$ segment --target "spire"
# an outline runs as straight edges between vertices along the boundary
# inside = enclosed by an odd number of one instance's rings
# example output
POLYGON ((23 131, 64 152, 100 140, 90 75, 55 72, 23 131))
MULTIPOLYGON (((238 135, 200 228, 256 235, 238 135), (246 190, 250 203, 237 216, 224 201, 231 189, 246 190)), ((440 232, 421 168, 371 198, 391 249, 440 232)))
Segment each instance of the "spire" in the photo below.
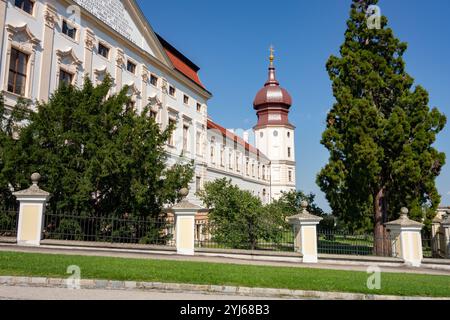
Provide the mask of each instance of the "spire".
POLYGON ((273 67, 274 65, 273 63, 275 58, 274 55, 274 48, 271 44, 270 49, 270 67, 273 67))
POLYGON ((274 53, 274 48, 271 44, 270 49, 270 58, 269 56, 270 61, 269 70, 269 74, 267 82, 266 81, 265 86, 279 86, 279 82, 276 79, 276 77, 274 63, 275 58, 274 53))

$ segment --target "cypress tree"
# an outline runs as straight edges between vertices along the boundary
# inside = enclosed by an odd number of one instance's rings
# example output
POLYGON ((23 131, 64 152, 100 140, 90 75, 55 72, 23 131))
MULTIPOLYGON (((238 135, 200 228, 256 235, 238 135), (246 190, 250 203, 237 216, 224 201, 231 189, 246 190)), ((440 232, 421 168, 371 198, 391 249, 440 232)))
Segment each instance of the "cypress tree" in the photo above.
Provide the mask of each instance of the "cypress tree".
POLYGON ((331 55, 326 66, 332 82, 333 93, 336 100, 327 117, 327 127, 323 135, 322 143, 330 152, 329 162, 318 175, 317 182, 329 201, 335 215, 345 222, 351 230, 362 230, 373 229, 375 240, 375 253, 379 255, 386 254, 389 249, 386 241, 381 241, 385 236, 384 223, 397 217, 402 206, 410 208, 412 219, 430 221, 433 217, 440 200, 435 181, 445 163, 445 155, 433 147, 437 134, 445 127, 446 119, 436 108, 430 109, 428 92, 422 86, 414 86, 414 79, 407 73, 403 57, 408 45, 397 39, 384 16, 380 18, 380 28, 368 28, 368 7, 377 4, 379 0, 353 0, 344 43, 341 47, 339 57, 331 55))

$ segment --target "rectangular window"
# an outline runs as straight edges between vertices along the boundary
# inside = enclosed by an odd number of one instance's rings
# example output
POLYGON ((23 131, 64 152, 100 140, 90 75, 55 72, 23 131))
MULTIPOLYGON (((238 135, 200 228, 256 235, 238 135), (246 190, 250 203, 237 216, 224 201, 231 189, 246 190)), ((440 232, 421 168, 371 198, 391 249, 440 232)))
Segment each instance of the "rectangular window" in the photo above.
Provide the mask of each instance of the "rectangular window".
POLYGON ((62 30, 63 34, 64 34, 73 39, 76 39, 77 29, 74 27, 69 26, 68 22, 65 19, 63 22, 62 30))
POLYGON ((109 55, 110 49, 104 45, 100 43, 99 42, 98 50, 98 54, 102 56, 107 59, 109 59, 109 55))
POLYGON ((175 96, 175 88, 173 86, 169 86, 169 95, 173 97, 175 96))
POLYGON ((196 179, 196 191, 197 193, 201 191, 202 186, 201 185, 201 177, 197 176, 196 179))
POLYGON ((240 172, 240 165, 239 161, 240 163, 240 158, 238 154, 236 156, 236 171, 239 172, 240 172))
POLYGON ((247 157, 246 166, 246 175, 249 176, 250 176, 250 165, 249 160, 247 157))
POLYGON ((231 150, 229 153, 229 160, 228 158, 229 162, 229 169, 233 169, 232 157, 233 157, 231 150))
POLYGON ((189 98, 186 94, 185 96, 184 94, 183 99, 184 104, 187 104, 185 105, 189 104, 189 98))
POLYGON ((292 182, 292 171, 289 171, 288 174, 289 182, 292 182))
POLYGON ((73 74, 70 73, 61 69, 60 71, 59 78, 59 83, 60 85, 65 84, 63 85, 69 86, 73 84, 73 74))
POLYGON ((9 71, 8 86, 8 91, 19 95, 24 96, 26 87, 27 77, 27 73, 29 56, 26 54, 12 47, 11 54, 9 71))
POLYGON ((252 175, 254 179, 255 176, 255 164, 252 164, 252 175))
POLYGON ((157 116, 157 112, 154 111, 150 111, 150 118, 154 119, 156 122, 157 116))
POLYGON ((136 73, 136 64, 132 62, 129 60, 128 59, 127 66, 127 71, 128 71, 134 74, 136 73))
POLYGON ((136 111, 136 102, 132 100, 128 101, 130 102, 127 102, 126 108, 127 106, 127 111, 136 111))
POLYGON ((223 148, 222 147, 220 156, 221 162, 221 167, 225 167, 225 148, 223 148))
POLYGON ((288 158, 291 158, 291 149, 292 148, 288 147, 288 158))
POLYGON ((169 126, 174 126, 174 132, 173 130, 172 134, 169 139, 169 145, 173 147, 174 147, 174 136, 176 128, 175 129, 176 123, 176 121, 172 119, 169 119, 169 126))
POLYGON ((183 150, 184 152, 188 151, 188 144, 189 130, 189 126, 185 126, 187 125, 183 126, 183 150))
POLYGON ((21 9, 31 15, 33 14, 33 10, 35 2, 31 0, 15 0, 15 6, 20 9, 21 9))
POLYGON ((197 112, 201 112, 202 111, 201 108, 201 104, 199 103, 197 103, 197 112))
POLYGON ((214 164, 216 163, 215 158, 215 148, 216 147, 212 146, 211 145, 210 150, 211 163, 214 164))
POLYGON ((156 77, 156 76, 152 74, 150 78, 150 81, 151 85, 155 86, 156 88, 158 81, 158 77, 156 77))

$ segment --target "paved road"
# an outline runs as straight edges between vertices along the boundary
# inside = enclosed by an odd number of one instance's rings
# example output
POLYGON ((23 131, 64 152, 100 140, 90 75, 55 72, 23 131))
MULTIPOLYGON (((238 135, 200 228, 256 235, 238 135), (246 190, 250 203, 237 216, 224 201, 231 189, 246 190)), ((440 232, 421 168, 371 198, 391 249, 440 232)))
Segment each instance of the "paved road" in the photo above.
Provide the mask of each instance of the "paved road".
POLYGON ((46 288, 10 286, 0 286, 0 300, 197 300, 195 301, 207 300, 269 300, 265 298, 261 298, 237 296, 215 295, 210 295, 191 293, 170 293, 151 291, 132 291, 110 290, 99 290, 93 289, 75 290, 71 290, 60 288, 46 288))

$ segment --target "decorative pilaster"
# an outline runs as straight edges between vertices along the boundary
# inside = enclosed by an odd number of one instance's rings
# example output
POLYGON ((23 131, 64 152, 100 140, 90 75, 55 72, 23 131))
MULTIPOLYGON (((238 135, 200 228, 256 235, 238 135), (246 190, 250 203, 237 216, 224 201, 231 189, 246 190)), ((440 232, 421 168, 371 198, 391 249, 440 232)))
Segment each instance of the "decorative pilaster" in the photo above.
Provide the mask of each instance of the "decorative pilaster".
POLYGON ((115 75, 116 90, 117 94, 122 88, 122 80, 123 68, 125 64, 125 56, 123 50, 119 48, 117 48, 116 67, 116 77, 115 75))
POLYGON ((20 203, 17 238, 17 242, 19 245, 32 246, 39 246, 42 238, 43 225, 44 221, 45 206, 50 196, 48 192, 41 190, 38 185, 41 178, 40 174, 35 173, 31 176, 32 186, 25 190, 14 193, 14 195, 20 203))
POLYGON ((5 56, 5 53, 3 52, 4 36, 5 26, 6 16, 7 0, 0 0, 0 66, 3 66, 3 56, 5 56))
POLYGON ((93 61, 93 52, 95 45, 96 38, 94 33, 91 29, 87 28, 85 32, 85 41, 84 59, 85 63, 84 67, 85 71, 85 77, 89 77, 94 82, 92 69, 93 61))
POLYGON ((39 96, 39 100, 48 101, 50 93, 50 89, 52 66, 52 62, 54 50, 54 30, 56 25, 58 21, 58 16, 56 8, 52 4, 46 3, 44 11, 44 29, 43 40, 42 49, 43 47, 42 56, 41 70, 40 77, 39 96))
POLYGON ((180 196, 184 197, 179 203, 172 207, 172 209, 175 215, 176 244, 177 249, 177 253, 181 255, 195 255, 195 216, 202 208, 191 203, 187 199, 189 191, 186 187, 180 191, 180 196))
POLYGON ((149 74, 149 72, 146 66, 144 65, 142 65, 142 74, 141 93, 141 113, 147 105, 148 104, 147 93, 147 87, 150 79, 149 74))
POLYGON ((304 263, 317 263, 318 261, 317 226, 323 219, 320 217, 310 214, 307 210, 308 202, 304 201, 301 204, 303 210, 299 214, 288 218, 289 223, 294 226, 295 234, 295 251, 296 251, 302 254, 304 263))
POLYGON ((169 123, 169 119, 167 107, 167 102, 168 88, 168 84, 167 79, 163 78, 162 79, 162 84, 161 88, 162 94, 162 99, 161 104, 162 102, 161 123, 161 128, 166 129, 169 123))
POLYGON ((391 232, 392 246, 392 252, 404 260, 405 264, 415 267, 420 267, 423 259, 423 252, 421 232, 424 226, 423 224, 412 220, 408 217, 409 210, 406 208, 401 208, 401 217, 397 220, 386 224, 387 230, 391 232))

